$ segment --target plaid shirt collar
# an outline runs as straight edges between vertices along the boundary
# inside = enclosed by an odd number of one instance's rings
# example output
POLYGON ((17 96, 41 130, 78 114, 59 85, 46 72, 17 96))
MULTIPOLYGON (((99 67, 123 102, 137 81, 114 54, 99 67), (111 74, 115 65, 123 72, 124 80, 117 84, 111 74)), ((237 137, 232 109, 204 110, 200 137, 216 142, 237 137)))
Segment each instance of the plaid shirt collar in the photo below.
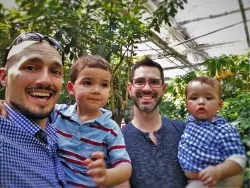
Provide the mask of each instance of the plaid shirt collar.
MULTIPOLYGON (((42 131, 43 132, 45 131, 39 127, 36 123, 32 121, 22 114, 19 111, 12 108, 5 102, 4 101, 4 105, 7 111, 8 117, 9 120, 15 123, 23 129, 29 133, 35 136, 36 134, 37 133, 42 131)), ((49 136, 49 140, 50 140, 55 143, 57 142, 55 135, 55 129, 48 123, 46 123, 45 133, 48 138, 49 136)))
POLYGON ((220 124, 225 124, 226 122, 227 121, 223 118, 217 115, 216 115, 214 120, 210 121, 211 120, 199 120, 195 119, 192 115, 188 115, 187 119, 188 123, 192 123, 202 126, 208 126, 220 124))

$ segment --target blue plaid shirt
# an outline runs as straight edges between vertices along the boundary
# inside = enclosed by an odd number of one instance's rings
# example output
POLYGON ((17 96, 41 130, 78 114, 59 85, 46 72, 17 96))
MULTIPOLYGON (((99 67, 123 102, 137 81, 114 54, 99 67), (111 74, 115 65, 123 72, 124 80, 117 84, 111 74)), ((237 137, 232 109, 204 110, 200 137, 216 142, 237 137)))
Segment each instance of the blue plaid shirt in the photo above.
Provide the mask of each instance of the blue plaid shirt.
POLYGON ((0 117, 0 187, 16 187, 20 188, 35 187, 62 187, 65 183, 64 173, 60 162, 56 154, 57 142, 55 129, 48 124, 46 126, 46 130, 44 131, 36 124, 28 119, 19 112, 14 110, 6 104, 4 105, 7 109, 8 117, 7 119, 0 117))
POLYGON ((180 163, 182 167, 185 172, 198 172, 207 167, 211 165, 214 166, 224 161, 232 155, 236 155, 241 156, 245 159, 245 151, 240 139, 240 137, 235 127, 226 122, 226 120, 218 116, 217 115, 215 121, 196 121, 194 117, 190 115, 187 120, 188 120, 184 133, 181 138, 179 145, 178 152, 178 156, 180 163))

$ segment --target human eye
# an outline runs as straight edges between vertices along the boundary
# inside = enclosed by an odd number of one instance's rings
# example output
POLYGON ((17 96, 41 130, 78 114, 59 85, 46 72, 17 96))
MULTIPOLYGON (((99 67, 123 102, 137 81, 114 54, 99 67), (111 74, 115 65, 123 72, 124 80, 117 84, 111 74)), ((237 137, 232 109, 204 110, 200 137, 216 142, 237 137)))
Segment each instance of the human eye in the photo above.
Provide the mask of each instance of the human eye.
POLYGON ((206 99, 209 100, 213 100, 215 98, 212 96, 207 96, 206 99))
POLYGON ((139 85, 144 85, 145 83, 145 79, 135 79, 134 82, 134 84, 139 85))
POLYGON ((33 71, 37 70, 37 67, 33 65, 26 65, 24 68, 24 69, 29 71, 33 71))
POLYGON ((190 95, 189 100, 193 100, 193 101, 197 100, 197 97, 195 96, 191 96, 190 95))
POLYGON ((52 69, 51 72, 56 75, 61 76, 62 74, 61 70, 57 69, 52 69))
POLYGON ((103 83, 100 85, 104 88, 108 88, 109 87, 109 83, 103 83))
POLYGON ((161 86, 161 80, 159 79, 150 79, 149 81, 152 86, 161 86))
POLYGON ((81 83, 85 86, 91 86, 93 84, 91 83, 93 82, 86 80, 81 83))
POLYGON ((133 85, 133 87, 138 88, 143 88, 145 86, 146 80, 143 78, 136 78, 138 79, 134 79, 132 83, 133 85))

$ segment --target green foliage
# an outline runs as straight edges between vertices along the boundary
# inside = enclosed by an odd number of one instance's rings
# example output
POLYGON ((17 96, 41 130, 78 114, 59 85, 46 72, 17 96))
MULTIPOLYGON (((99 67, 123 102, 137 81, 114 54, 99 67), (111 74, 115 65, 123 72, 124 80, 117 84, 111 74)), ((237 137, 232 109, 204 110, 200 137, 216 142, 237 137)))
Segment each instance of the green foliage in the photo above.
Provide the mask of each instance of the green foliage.
POLYGON ((237 126, 238 129, 246 143, 247 140, 250 140, 250 134, 249 136, 250 126, 250 90, 248 91, 242 91, 238 90, 237 92, 238 94, 234 97, 226 99, 225 99, 223 108, 220 112, 225 118, 226 116, 228 120, 237 126), (246 135, 246 140, 245 138, 246 135))
POLYGON ((166 1, 162 1, 159 5, 159 8, 155 11, 153 19, 151 23, 151 25, 156 31, 160 32, 160 26, 163 22, 168 24, 170 27, 171 25, 169 18, 171 17, 175 17, 175 16, 177 12, 178 8, 183 9, 184 9, 184 3, 187 3, 187 0, 164 0, 166 1))
MULTIPOLYGON (((250 53, 243 55, 228 55, 230 56, 223 55, 219 57, 212 58, 207 60, 205 64, 206 69, 202 71, 190 72, 185 75, 177 77, 169 81, 165 96, 164 97, 161 106, 162 113, 168 116, 180 119, 184 119, 186 117, 185 98, 185 92, 186 84, 191 80, 198 75, 206 75, 214 77, 221 82, 222 86, 222 91, 224 102, 224 107, 220 112, 231 122, 236 121, 236 119, 241 117, 241 114, 247 114, 243 117, 247 117, 249 111, 245 104, 249 106, 247 102, 248 102, 250 87, 250 53)), ((242 124, 250 124, 249 118, 245 118, 247 123, 242 124)))
POLYGON ((179 76, 169 81, 169 83, 167 85, 166 93, 160 106, 160 109, 163 114, 171 118, 182 119, 184 119, 185 118, 187 114, 185 102, 185 90, 187 83, 195 77, 196 77, 196 73, 193 71, 181 76, 179 76))
MULTIPOLYGON (((143 14, 148 11, 145 6, 148 0, 112 0, 108 1, 98 0, 76 0, 72 1, 64 0, 16 0, 17 8, 5 9, 1 4, 0 9, 0 50, 3 51, 18 34, 27 31, 37 31, 49 36, 53 36, 59 40, 63 45, 65 50, 67 60, 65 68, 65 84, 68 77, 68 69, 74 60, 85 54, 97 54, 102 56, 112 63, 114 76, 113 77, 111 96, 108 106, 111 109, 115 116, 124 115, 125 107, 128 102, 128 95, 126 89, 126 84, 128 80, 130 72, 130 68, 133 62, 135 44, 143 39, 148 37, 148 31, 155 26, 159 27, 164 20, 167 21, 169 16, 175 16, 177 8, 182 8, 183 4, 187 0, 164 0, 160 7, 153 15, 143 22, 143 14), (165 14, 164 9, 170 14, 165 14)), ((67 91, 64 88, 58 102, 71 103, 74 101, 67 95, 67 91)))
MULTIPOLYGON (((235 125, 241 136, 242 141, 246 149, 248 158, 249 160, 250 154, 250 103, 250 90, 246 91, 245 91, 238 89, 233 95, 235 96, 228 98, 224 100, 224 106, 222 110, 221 109, 220 114, 227 118, 233 125, 235 125)), ((249 185, 250 177, 250 167, 249 161, 248 161, 246 170, 245 175, 245 179, 247 185, 247 182, 249 185)), ((242 187, 250 187, 246 185, 245 185, 242 187)))
POLYGON ((223 95, 225 99, 229 96, 233 96, 231 95, 238 89, 245 90, 249 90, 250 88, 250 53, 247 54, 243 55, 228 55, 230 56, 222 55, 222 56, 209 59, 206 63, 206 65, 208 69, 208 75, 214 77, 218 80, 222 82, 224 86, 224 90, 223 95))

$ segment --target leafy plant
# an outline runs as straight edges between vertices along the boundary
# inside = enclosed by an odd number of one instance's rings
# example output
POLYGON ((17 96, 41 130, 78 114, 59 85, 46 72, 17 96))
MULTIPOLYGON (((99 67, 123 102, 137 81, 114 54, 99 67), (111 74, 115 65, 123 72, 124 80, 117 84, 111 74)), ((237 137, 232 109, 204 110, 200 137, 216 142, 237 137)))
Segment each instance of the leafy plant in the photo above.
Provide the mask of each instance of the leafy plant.
POLYGON ((169 83, 167 85, 166 93, 160 106, 160 109, 163 114, 169 117, 174 118, 181 119, 185 119, 187 112, 185 102, 185 90, 187 83, 193 79, 195 76, 196 78, 196 72, 192 71, 193 72, 188 72, 188 73, 182 76, 178 76, 175 78, 169 81, 169 83))
MULTIPOLYGON (((55 37, 63 44, 67 58, 65 69, 65 81, 67 81, 68 75, 68 70, 73 61, 84 54, 97 54, 106 58, 111 64, 113 68, 113 77, 111 85, 111 94, 108 106, 112 110, 114 117, 119 116, 124 116, 126 106, 128 103, 128 94, 126 90, 126 85, 130 75, 130 69, 133 63, 134 51, 137 43, 149 36, 149 32, 154 27, 159 28, 162 22, 168 20, 168 17, 175 15, 178 8, 182 8, 186 0, 164 0, 157 10, 146 19, 143 18, 143 15, 148 12, 145 6, 148 0, 112 0, 108 1, 98 0, 76 0, 72 1, 64 0, 16 0, 17 8, 6 9, 0 4, 0 38, 0 50, 4 51, 5 47, 19 34, 26 31, 38 31, 44 34, 55 37), (165 14, 164 9, 170 14, 165 14)), ((71 98, 67 96, 67 92, 64 87, 59 102, 70 103, 74 102, 71 98)))

